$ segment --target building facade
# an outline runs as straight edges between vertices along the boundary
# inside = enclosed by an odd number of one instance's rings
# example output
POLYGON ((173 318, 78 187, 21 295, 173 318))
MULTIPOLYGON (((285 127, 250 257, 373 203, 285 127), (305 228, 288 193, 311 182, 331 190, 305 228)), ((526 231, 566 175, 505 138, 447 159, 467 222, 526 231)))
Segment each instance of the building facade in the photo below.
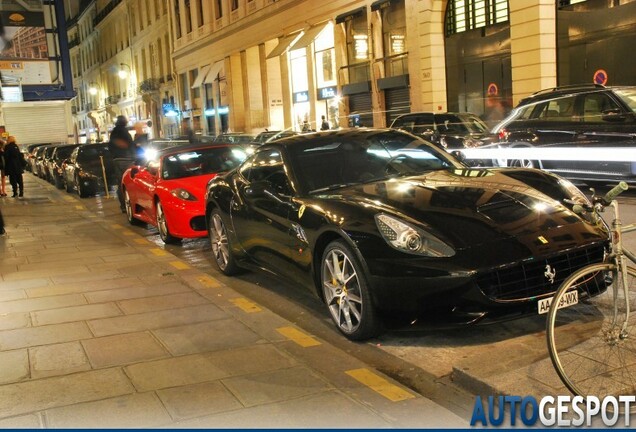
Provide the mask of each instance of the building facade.
POLYGON ((332 127, 364 126, 385 127, 400 113, 419 111, 467 111, 486 117, 494 104, 512 107, 522 98, 541 89, 570 84, 636 84, 628 50, 636 40, 636 0, 326 0, 95 0, 82 2, 82 9, 70 18, 69 36, 78 96, 74 103, 79 134, 104 133, 116 114, 151 122, 154 136, 175 137, 191 129, 206 136, 227 132, 293 129, 298 131, 319 129, 323 115, 332 127))
POLYGON ((150 137, 158 137, 177 132, 176 119, 163 116, 161 108, 164 102, 173 100, 175 90, 171 54, 170 24, 166 2, 161 0, 94 0, 81 2, 79 9, 68 11, 70 49, 74 83, 77 95, 71 103, 79 142, 106 140, 117 115, 125 115, 131 124, 140 121, 144 122, 150 137))

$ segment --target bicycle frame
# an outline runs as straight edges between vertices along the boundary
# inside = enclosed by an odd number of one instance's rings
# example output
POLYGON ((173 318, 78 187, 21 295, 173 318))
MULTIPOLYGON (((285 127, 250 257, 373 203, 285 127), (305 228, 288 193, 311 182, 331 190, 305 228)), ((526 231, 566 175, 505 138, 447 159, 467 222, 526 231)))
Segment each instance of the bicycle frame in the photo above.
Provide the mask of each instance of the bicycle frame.
MULTIPOLYGON (((627 265, 626 258, 636 264, 636 255, 626 249, 623 249, 622 242, 622 234, 634 231, 636 231, 636 224, 631 224, 623 227, 620 217, 618 202, 615 200, 611 202, 614 212, 614 217, 611 230, 612 252, 609 259, 613 261, 617 267, 615 278, 619 274, 623 281, 623 286, 625 302, 625 318, 622 324, 620 334, 617 336, 621 339, 626 339, 628 336, 627 331, 627 327, 630 314, 629 289, 627 282, 627 265)), ((612 322, 612 328, 617 325, 618 309, 618 301, 614 301, 614 316, 612 322)), ((614 299, 618 298, 617 287, 615 283, 613 287, 614 293, 614 299)))

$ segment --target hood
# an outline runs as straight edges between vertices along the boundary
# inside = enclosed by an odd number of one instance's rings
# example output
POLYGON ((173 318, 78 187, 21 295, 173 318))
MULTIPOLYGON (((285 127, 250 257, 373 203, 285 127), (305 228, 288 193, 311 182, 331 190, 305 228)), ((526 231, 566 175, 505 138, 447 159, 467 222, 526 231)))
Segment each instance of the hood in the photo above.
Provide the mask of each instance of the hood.
POLYGON ((200 200, 204 200, 205 193, 208 182, 217 176, 215 172, 214 174, 209 174, 183 178, 170 180, 162 180, 162 186, 166 188, 169 192, 175 189, 184 189, 186 190, 195 196, 200 200))
POLYGON ((553 245, 558 241, 579 245, 581 240, 602 241, 604 236, 599 230, 585 222, 558 201, 535 189, 522 181, 509 176, 503 171, 477 170, 464 169, 435 171, 425 175, 386 180, 344 188, 337 191, 338 195, 332 194, 327 198, 345 202, 360 208, 367 208, 376 214, 382 212, 400 217, 420 225, 458 249, 499 242, 512 238, 527 238, 526 245, 531 247, 534 242, 538 248, 545 240, 553 245))

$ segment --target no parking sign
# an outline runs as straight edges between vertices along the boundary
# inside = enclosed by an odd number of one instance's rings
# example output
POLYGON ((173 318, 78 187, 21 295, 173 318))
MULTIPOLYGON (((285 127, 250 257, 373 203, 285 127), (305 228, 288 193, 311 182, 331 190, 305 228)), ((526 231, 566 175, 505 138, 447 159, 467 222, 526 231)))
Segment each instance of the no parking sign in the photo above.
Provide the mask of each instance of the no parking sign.
POLYGON ((498 87, 496 83, 490 83, 487 88, 487 95, 492 96, 497 96, 498 94, 498 87))
POLYGON ((593 78, 593 82, 596 84, 604 85, 607 83, 608 79, 608 75, 606 71, 602 69, 599 69, 594 73, 593 78))

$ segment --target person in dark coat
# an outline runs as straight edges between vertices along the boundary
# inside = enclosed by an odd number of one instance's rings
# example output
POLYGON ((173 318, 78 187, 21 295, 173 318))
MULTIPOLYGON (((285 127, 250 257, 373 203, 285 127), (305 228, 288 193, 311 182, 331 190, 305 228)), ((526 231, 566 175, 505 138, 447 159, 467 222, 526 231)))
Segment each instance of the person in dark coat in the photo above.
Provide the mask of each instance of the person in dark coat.
POLYGON ((5 141, 0 140, 0 197, 6 197, 6 176, 4 160, 4 151, 5 141))
POLYGON ((10 183, 12 187, 13 193, 12 197, 23 197, 23 176, 22 176, 25 163, 24 158, 17 144, 14 136, 8 136, 7 143, 4 148, 4 153, 5 169, 6 173, 9 177, 10 183))
POLYGON ((116 118, 115 126, 110 134, 108 148, 114 163, 115 178, 118 180, 117 189, 117 196, 119 200, 120 206, 122 212, 126 212, 124 198, 121 192, 121 181, 123 174, 133 163, 135 156, 135 148, 132 137, 128 131, 127 126, 128 121, 125 116, 121 115, 116 118))
POLYGON ((324 115, 322 115, 321 118, 321 125, 320 130, 322 131, 331 129, 330 128, 329 122, 326 119, 324 115))

